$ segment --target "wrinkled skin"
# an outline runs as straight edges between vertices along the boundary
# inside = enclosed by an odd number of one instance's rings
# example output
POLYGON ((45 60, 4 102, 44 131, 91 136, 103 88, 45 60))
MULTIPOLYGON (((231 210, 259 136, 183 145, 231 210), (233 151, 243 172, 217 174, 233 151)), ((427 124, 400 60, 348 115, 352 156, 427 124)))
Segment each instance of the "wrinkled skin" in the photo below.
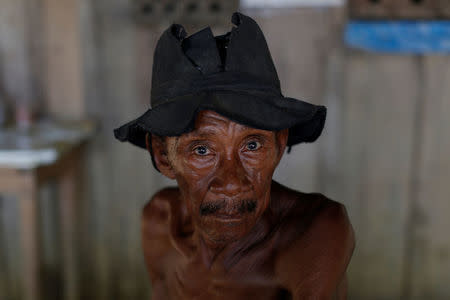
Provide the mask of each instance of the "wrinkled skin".
MULTIPOLYGON (((346 299, 346 269, 352 254, 354 243, 353 231, 343 206, 319 194, 307 194, 291 190, 273 181, 271 177, 285 150, 288 134, 287 130, 275 132, 251 128, 234 122, 212 111, 202 111, 197 116, 195 130, 177 137, 151 137, 152 150, 156 165, 162 174, 177 181, 179 187, 165 189, 157 193, 143 210, 142 226, 144 254, 152 283, 152 299, 346 299)), ((150 136, 147 135, 147 144, 150 151, 150 136)))

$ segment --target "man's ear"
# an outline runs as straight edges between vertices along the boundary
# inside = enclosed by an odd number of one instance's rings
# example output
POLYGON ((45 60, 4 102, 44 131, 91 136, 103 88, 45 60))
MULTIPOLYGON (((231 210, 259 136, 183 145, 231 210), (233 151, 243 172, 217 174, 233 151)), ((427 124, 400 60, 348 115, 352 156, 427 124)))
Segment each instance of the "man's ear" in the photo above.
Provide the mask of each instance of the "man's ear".
POLYGON ((278 162, 280 161, 285 151, 287 143, 289 132, 289 130, 288 129, 284 129, 277 132, 276 133, 276 138, 278 145, 279 153, 278 158, 278 162))
POLYGON ((162 138, 155 136, 150 133, 146 133, 146 147, 153 159, 156 166, 161 173, 167 177, 171 179, 175 179, 175 174, 173 170, 172 166, 169 161, 167 153, 166 145, 162 139, 162 138))

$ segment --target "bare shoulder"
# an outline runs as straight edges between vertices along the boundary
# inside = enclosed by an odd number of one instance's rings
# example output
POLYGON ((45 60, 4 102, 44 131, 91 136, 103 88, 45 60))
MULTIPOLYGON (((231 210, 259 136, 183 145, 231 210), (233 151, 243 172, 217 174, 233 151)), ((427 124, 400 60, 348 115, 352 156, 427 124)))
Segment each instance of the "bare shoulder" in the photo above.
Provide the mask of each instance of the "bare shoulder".
MULTIPOLYGON (((318 236, 325 235, 330 238, 333 237, 339 237, 339 245, 347 245, 345 242, 352 244, 354 236, 353 229, 347 213, 347 211, 344 205, 336 201, 330 199, 324 195, 319 193, 313 193, 309 194, 308 193, 309 201, 317 202, 311 223, 306 233, 308 235, 313 235, 318 236)), ((332 238, 329 242, 334 241, 332 238)))
POLYGON ((170 239, 170 224, 169 224, 172 207, 173 202, 178 198, 179 193, 178 188, 165 188, 156 193, 144 207, 142 212, 141 225, 142 241, 144 256, 151 277, 156 280, 163 272, 161 263, 166 253, 171 246, 170 239))
POLYGON ((287 232, 289 236, 280 250, 277 258, 276 271, 282 283, 288 287, 293 293, 300 293, 301 298, 312 296, 310 293, 317 293, 313 296, 331 296, 335 293, 339 285, 344 279, 347 267, 353 252, 355 243, 353 229, 346 211, 345 206, 319 193, 303 193, 291 190, 285 188, 283 199, 289 204, 290 208, 285 216, 286 221, 283 232, 287 232))
POLYGON ((143 225, 148 224, 154 225, 155 226, 164 224, 167 220, 169 212, 170 214, 171 205, 174 200, 178 198, 179 193, 179 189, 175 187, 168 187, 159 191, 153 195, 149 201, 144 207, 142 213, 142 217, 143 225))
POLYGON ((284 226, 291 228, 293 232, 298 234, 293 234, 292 238, 297 239, 308 239, 312 236, 318 237, 324 235, 338 235, 352 244, 354 236, 352 226, 347 213, 346 209, 344 205, 325 196, 319 193, 305 193, 293 190, 277 184, 276 198, 278 203, 276 208, 283 220, 284 226))

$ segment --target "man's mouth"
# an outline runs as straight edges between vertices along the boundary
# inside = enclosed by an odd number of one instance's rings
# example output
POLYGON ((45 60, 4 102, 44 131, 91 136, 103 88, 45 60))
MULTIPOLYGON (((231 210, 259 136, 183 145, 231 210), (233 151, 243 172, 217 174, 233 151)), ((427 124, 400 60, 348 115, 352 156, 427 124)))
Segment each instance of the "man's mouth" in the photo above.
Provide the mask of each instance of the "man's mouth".
POLYGON ((212 216, 219 219, 224 219, 228 220, 235 219, 237 220, 242 218, 245 214, 254 212, 256 208, 257 204, 255 200, 249 199, 238 200, 236 201, 222 199, 222 200, 203 203, 200 207, 200 216, 212 216))

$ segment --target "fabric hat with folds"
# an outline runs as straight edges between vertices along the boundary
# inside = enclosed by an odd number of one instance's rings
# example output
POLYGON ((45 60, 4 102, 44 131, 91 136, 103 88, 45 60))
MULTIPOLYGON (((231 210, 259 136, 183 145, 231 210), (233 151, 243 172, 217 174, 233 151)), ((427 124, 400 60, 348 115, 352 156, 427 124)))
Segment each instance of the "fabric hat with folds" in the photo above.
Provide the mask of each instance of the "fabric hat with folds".
POLYGON ((142 148, 146 147, 145 136, 148 132, 161 136, 177 136, 194 129, 196 114, 202 110, 212 110, 234 121, 251 127, 273 131, 289 128, 288 146, 306 142, 314 142, 320 135, 323 129, 326 117, 326 107, 283 96, 281 92, 279 79, 263 33, 256 22, 251 18, 236 11, 232 17, 233 29, 224 35, 213 36, 210 26, 188 37, 182 25, 174 24, 164 31, 156 46, 152 73, 151 108, 138 118, 114 130, 115 137, 121 141, 127 141, 142 148))

